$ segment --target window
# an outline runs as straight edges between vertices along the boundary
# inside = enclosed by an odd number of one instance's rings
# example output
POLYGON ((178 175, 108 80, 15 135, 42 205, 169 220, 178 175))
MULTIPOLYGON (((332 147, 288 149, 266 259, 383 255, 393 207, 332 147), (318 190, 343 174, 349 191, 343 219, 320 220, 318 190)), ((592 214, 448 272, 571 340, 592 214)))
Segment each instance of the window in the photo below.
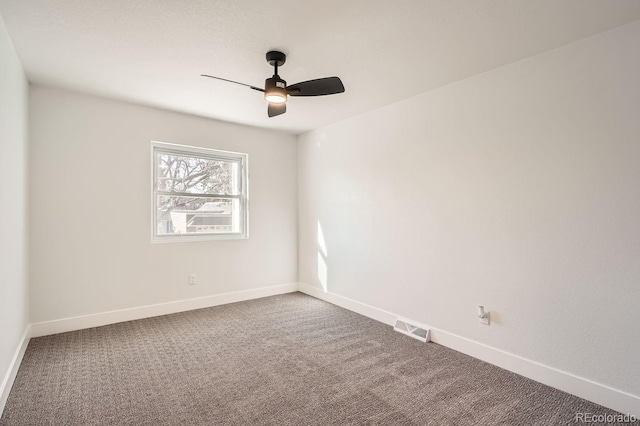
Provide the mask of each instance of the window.
POLYGON ((248 174, 247 169, 248 155, 246 154, 157 142, 152 142, 152 183, 153 187, 152 202, 152 238, 154 242, 187 241, 209 239, 240 239, 248 237, 248 174))

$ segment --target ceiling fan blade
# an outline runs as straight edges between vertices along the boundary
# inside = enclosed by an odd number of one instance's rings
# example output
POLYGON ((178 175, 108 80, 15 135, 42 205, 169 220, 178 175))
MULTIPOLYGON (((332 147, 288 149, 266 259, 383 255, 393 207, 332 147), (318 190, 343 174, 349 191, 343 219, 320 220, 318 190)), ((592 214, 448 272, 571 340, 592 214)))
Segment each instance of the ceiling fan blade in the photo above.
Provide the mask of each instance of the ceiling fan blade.
POLYGON ((282 103, 278 104, 274 103, 269 103, 268 108, 268 116, 270 117, 274 117, 285 113, 286 111, 286 103, 282 103))
POLYGON ((329 77, 317 79, 297 83, 287 87, 287 93, 291 96, 318 96, 335 94, 344 92, 345 90, 343 83, 338 77, 329 77))
POLYGON ((222 78, 209 75, 204 75, 204 74, 200 76, 211 78, 220 80, 237 84, 241 85, 246 86, 254 90, 264 92, 264 89, 254 86, 238 82, 222 78))

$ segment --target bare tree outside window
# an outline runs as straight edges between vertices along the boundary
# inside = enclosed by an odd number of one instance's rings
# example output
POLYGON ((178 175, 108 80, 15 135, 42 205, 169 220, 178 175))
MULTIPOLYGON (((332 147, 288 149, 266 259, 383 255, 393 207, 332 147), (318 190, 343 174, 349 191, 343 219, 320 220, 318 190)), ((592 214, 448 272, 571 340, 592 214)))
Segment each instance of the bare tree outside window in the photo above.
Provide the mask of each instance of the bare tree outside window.
MULTIPOLYGON (((158 154, 158 167, 157 190, 164 192, 199 194, 232 194, 232 163, 203 158, 186 157, 170 154, 158 154)), ((202 198, 190 197, 165 197, 164 203, 158 207, 161 211, 168 212, 175 209, 198 209, 204 202, 202 198)))

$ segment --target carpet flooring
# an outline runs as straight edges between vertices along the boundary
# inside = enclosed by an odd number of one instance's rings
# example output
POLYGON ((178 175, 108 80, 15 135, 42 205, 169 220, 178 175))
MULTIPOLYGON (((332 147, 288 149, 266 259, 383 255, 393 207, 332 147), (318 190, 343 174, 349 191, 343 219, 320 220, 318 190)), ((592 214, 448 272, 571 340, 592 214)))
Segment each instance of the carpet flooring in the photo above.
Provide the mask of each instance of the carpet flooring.
POLYGON ((575 424, 576 413, 614 414, 618 413, 430 342, 425 344, 394 331, 386 325, 300 293, 295 293, 31 339, 0 421, 1 425, 392 425, 552 425, 575 424))

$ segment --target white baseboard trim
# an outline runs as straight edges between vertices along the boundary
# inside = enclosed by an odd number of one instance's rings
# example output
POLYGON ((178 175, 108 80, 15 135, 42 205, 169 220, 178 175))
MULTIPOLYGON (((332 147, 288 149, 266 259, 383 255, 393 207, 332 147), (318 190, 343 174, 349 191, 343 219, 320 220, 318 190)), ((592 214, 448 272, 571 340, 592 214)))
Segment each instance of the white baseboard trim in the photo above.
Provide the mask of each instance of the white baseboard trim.
POLYGON ((9 367, 0 385, 0 417, 3 411, 13 384, 27 347, 31 336, 31 330, 30 325, 27 325, 23 334, 21 340, 9 365, 9 367))
MULTIPOLYGON (((463 337, 446 331, 430 327, 432 342, 442 345, 552 387, 612 409, 625 414, 633 415, 640 419, 640 397, 575 375, 463 337)), ((303 283, 298 283, 298 290, 304 293, 376 320, 392 326, 395 320, 399 315, 368 305, 356 301, 303 283)))
POLYGON ((398 315, 383 310, 351 299, 328 292, 325 292, 323 289, 311 286, 303 283, 298 283, 298 291, 352 311, 389 325, 393 326, 398 315))
POLYGON ((66 318, 55 320, 35 323, 31 323, 31 337, 36 337, 107 325, 122 322, 169 314, 238 302, 247 300, 260 298, 297 291, 297 283, 284 284, 241 291, 233 292, 176 301, 106 312, 66 318))

